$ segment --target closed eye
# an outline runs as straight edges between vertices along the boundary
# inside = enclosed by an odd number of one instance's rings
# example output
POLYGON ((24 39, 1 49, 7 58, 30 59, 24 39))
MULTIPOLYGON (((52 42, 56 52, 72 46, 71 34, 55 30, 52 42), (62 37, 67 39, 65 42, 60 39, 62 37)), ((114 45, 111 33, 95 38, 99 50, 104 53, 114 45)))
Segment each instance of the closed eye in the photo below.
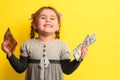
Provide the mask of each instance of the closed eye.
POLYGON ((51 17, 50 20, 55 20, 55 18, 53 17, 51 17))
POLYGON ((45 16, 41 16, 40 19, 46 19, 46 17, 45 16))

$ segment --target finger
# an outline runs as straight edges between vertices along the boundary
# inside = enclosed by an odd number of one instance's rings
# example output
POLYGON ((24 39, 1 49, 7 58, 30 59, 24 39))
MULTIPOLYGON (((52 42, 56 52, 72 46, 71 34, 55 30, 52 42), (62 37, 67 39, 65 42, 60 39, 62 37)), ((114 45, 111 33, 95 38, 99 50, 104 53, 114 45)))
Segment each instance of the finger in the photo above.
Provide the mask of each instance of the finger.
POLYGON ((88 50, 86 46, 83 46, 81 49, 82 54, 82 58, 84 58, 86 55, 88 50))
POLYGON ((83 45, 81 49, 84 50, 85 54, 88 50, 88 47, 85 45, 83 45))
POLYGON ((1 47, 3 50, 6 49, 7 46, 9 42, 6 40, 1 44, 1 47))
POLYGON ((82 59, 86 56, 85 52, 82 52, 82 59))
POLYGON ((2 43, 2 47, 5 47, 7 44, 5 41, 2 43))
POLYGON ((11 52, 7 47, 7 46, 9 42, 10 41, 5 41, 1 44, 1 48, 5 53, 9 54, 11 52))

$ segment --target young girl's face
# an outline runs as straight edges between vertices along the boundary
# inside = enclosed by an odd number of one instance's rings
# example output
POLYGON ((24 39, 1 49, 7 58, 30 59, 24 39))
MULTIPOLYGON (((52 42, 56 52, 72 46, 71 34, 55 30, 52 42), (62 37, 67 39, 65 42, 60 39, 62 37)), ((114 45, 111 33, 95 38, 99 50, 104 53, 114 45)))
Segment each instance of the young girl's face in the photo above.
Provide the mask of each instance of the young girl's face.
POLYGON ((59 30, 59 26, 58 19, 56 14, 53 10, 49 9, 44 9, 40 12, 42 13, 39 13, 39 16, 37 20, 35 25, 36 29, 40 35, 50 35, 53 34, 51 35, 55 34, 55 32, 59 30))

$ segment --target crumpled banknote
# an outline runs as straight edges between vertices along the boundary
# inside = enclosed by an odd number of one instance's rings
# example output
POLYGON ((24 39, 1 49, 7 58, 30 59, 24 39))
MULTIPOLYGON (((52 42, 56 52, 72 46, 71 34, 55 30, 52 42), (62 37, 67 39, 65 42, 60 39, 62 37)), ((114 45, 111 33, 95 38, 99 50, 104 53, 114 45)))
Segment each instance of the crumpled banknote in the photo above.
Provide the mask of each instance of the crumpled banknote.
POLYGON ((8 28, 4 36, 4 41, 7 40, 8 41, 8 45, 6 46, 12 53, 14 51, 16 46, 17 46, 17 42, 13 36, 9 28, 8 28))

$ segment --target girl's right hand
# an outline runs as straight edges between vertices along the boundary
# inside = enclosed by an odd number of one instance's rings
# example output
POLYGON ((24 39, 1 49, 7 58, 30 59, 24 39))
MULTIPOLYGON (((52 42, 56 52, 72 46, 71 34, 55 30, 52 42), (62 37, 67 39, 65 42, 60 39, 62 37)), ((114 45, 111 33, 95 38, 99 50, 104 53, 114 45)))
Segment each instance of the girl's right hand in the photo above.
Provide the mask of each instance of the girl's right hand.
POLYGON ((8 55, 9 58, 12 54, 12 53, 7 47, 8 42, 9 43, 6 39, 1 45, 2 50, 8 55))

